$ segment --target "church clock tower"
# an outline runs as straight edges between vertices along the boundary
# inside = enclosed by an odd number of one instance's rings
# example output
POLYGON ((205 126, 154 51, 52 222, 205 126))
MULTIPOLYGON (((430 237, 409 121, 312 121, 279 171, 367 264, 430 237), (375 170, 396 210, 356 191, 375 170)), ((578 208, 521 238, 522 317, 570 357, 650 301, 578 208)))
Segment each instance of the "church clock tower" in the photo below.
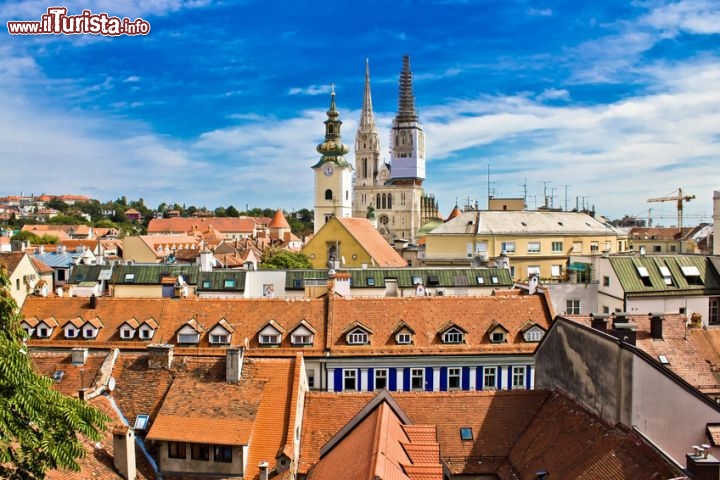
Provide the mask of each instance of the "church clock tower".
POLYGON ((335 104, 334 86, 331 93, 331 102, 325 123, 325 141, 317 146, 317 150, 321 155, 320 161, 311 167, 315 171, 314 230, 315 234, 332 217, 350 217, 352 212, 352 173, 353 167, 343 158, 349 151, 349 147, 341 142, 341 127, 342 123, 339 119, 339 114, 335 104))

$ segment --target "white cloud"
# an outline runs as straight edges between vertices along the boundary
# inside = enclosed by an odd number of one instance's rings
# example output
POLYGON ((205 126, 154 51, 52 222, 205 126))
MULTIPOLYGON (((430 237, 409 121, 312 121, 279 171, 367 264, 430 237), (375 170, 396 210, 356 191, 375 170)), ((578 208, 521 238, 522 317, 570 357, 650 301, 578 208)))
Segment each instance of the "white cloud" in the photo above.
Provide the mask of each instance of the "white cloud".
POLYGON ((553 16, 553 12, 551 8, 542 9, 531 8, 527 10, 527 14, 533 16, 553 16))
POLYGON ((330 93, 331 89, 331 85, 311 85, 307 87, 294 87, 289 89, 288 95, 317 95, 330 93))
POLYGON ((668 30, 675 33, 682 31, 695 34, 715 34, 720 33, 720 5, 717 1, 697 0, 688 0, 666 4, 653 9, 648 14, 641 18, 640 23, 661 30, 668 30))
POLYGON ((568 90, 564 89, 559 89, 549 88, 551 89, 546 89, 535 97, 538 101, 549 100, 563 100, 567 101, 570 100, 570 94, 568 90))
POLYGON ((124 80, 125 83, 133 83, 138 82, 140 81, 140 77, 135 75, 131 75, 124 80))

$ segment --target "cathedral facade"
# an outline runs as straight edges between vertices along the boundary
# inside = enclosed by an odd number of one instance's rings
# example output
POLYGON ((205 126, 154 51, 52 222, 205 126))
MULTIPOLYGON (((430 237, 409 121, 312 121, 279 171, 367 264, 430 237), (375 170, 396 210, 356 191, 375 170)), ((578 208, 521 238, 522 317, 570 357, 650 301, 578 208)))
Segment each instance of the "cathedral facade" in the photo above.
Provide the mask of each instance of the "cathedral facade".
MULTIPOLYGON (((426 195, 423 188, 425 177, 425 135, 416 111, 409 57, 403 57, 403 65, 399 85, 398 111, 392 125, 390 139, 390 163, 381 160, 381 144, 373 112, 370 84, 369 66, 366 62, 366 72, 363 105, 354 146, 355 159, 354 180, 351 186, 351 213, 353 217, 366 217, 377 226, 378 231, 387 240, 403 239, 414 243, 416 232, 429 220, 438 217, 438 206, 433 196, 426 195)), ((320 162, 314 166, 315 172, 315 232, 325 223, 328 215, 347 216, 347 209, 334 206, 344 202, 326 202, 328 187, 324 165, 332 162, 334 170, 339 163, 332 160, 324 160, 324 155, 320 162)), ((334 145, 343 145, 336 150, 349 149, 342 144, 339 134, 339 124, 335 129, 338 133, 337 138, 329 138, 327 128, 331 118, 328 110, 325 142, 317 147, 320 154, 333 148, 327 146, 329 141, 334 145)), ((329 189, 342 191, 341 182, 329 189)), ((331 110, 335 107, 333 95, 331 110)), ((348 167, 341 166, 342 172, 348 167)))

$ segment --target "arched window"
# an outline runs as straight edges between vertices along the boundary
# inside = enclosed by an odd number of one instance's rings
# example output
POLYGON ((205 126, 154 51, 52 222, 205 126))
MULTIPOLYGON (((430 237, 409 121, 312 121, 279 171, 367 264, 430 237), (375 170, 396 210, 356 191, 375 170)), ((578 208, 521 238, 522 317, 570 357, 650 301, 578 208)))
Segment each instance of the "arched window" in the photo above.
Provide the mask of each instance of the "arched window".
POLYGON ((332 190, 331 189, 327 189, 325 192, 325 200, 332 200, 333 198, 332 190))
POLYGON ((331 122, 327 127, 328 134, 333 134, 334 132, 334 126, 331 122))
POLYGON ((368 162, 367 158, 363 158, 363 178, 367 178, 368 176, 368 162))
POLYGON ((376 199, 376 204, 377 208, 381 208, 381 198, 380 194, 377 194, 376 199))
POLYGON ((380 208, 385 209, 386 209, 386 195, 384 192, 381 197, 382 207, 380 208))
POLYGON ((392 209, 392 194, 389 193, 387 199, 387 207, 388 209, 392 209))

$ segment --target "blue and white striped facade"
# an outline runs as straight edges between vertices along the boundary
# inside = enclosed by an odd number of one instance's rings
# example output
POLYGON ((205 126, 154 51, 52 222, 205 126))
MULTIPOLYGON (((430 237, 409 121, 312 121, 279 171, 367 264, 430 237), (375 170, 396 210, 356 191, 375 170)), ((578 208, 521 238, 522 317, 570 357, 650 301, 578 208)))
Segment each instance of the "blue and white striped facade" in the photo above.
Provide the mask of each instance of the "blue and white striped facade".
MULTIPOLYGON (((493 355, 491 356, 429 356, 407 357, 343 358, 326 359, 322 367, 322 384, 314 387, 333 392, 360 391, 372 391, 385 388, 391 391, 468 391, 489 390, 534 389, 534 361, 532 355, 517 355, 511 356, 493 355)), ((312 360, 308 360, 308 367, 312 368, 312 360)))

